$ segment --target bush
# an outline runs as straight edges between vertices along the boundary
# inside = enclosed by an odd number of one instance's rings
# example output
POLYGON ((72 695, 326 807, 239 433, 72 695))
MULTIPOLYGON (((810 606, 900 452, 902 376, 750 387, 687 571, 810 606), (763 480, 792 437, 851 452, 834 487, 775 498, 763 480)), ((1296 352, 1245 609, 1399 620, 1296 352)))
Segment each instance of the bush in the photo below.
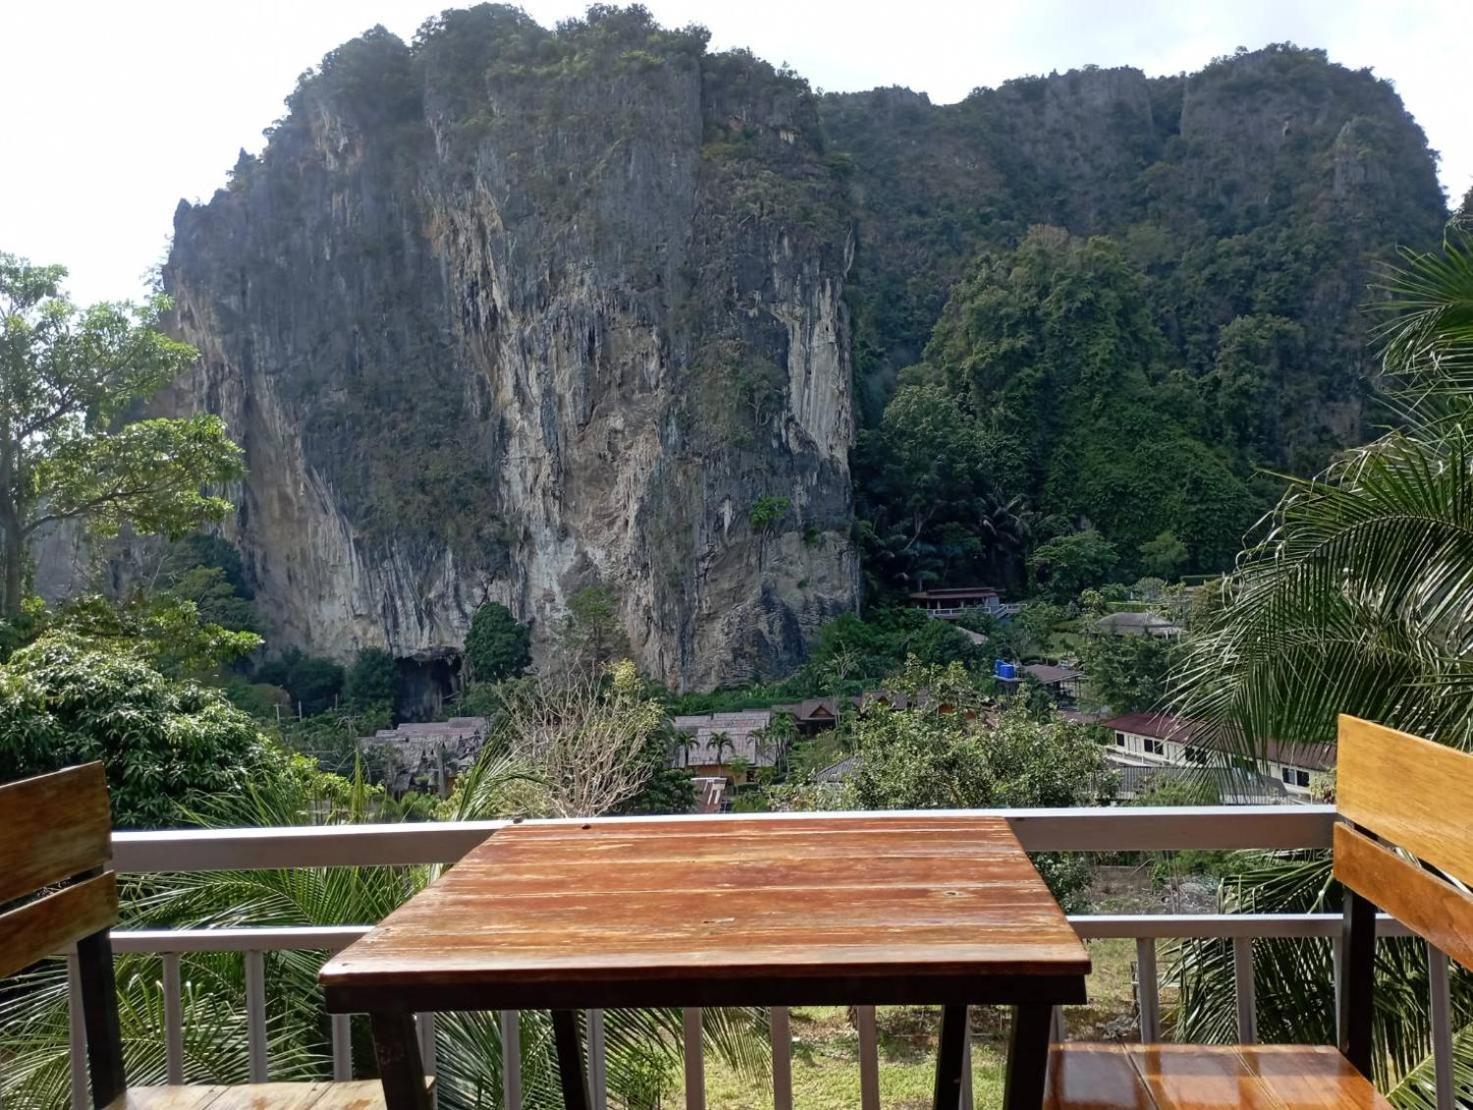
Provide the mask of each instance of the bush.
POLYGON ((111 792, 113 822, 120 828, 155 828, 178 823, 186 807, 210 795, 240 792, 264 773, 280 767, 282 758, 248 715, 233 706, 216 690, 169 678, 134 656, 88 645, 74 636, 52 633, 15 652, 0 675, 0 781, 46 773, 68 765, 98 760, 104 764, 111 792))

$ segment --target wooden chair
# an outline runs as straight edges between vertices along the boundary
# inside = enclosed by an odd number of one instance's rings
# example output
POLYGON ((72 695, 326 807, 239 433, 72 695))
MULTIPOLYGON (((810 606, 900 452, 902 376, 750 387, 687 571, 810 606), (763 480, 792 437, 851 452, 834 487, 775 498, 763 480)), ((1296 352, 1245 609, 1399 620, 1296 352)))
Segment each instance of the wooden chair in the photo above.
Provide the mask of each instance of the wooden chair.
POLYGON ((116 874, 110 869, 111 835, 107 789, 102 764, 94 763, 0 786, 0 908, 26 898, 0 914, 0 980, 76 943, 93 1104, 100 1110, 373 1110, 384 1105, 380 1083, 375 1080, 340 1083, 270 1083, 239 1087, 207 1086, 126 1087, 109 929, 119 919, 116 874))
POLYGON ((1465 967, 1473 968, 1473 897, 1446 880, 1473 881, 1473 838, 1469 838, 1468 800, 1473 797, 1473 756, 1350 716, 1340 717, 1337 765, 1337 822, 1333 833, 1334 874, 1346 889, 1340 992, 1340 1047, 1071 1044, 1052 1046, 1047 1106, 1057 1108, 1250 1106, 1378 1108, 1390 1106, 1371 1085, 1373 960, 1377 906, 1465 967))

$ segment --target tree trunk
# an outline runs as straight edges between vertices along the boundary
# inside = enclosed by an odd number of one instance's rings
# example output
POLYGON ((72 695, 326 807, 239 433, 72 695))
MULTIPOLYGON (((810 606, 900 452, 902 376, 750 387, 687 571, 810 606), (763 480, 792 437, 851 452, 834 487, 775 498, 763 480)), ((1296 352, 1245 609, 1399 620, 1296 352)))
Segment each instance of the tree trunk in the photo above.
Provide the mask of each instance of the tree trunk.
POLYGON ((0 592, 0 617, 16 617, 21 611, 21 603, 24 599, 25 579, 25 535, 21 530, 21 521, 7 498, 0 498, 0 561, 4 561, 4 585, 0 592))
POLYGON ((0 560, 4 567, 3 585, 0 589, 0 617, 7 618, 15 617, 20 613, 23 599, 23 573, 25 553, 25 536, 13 491, 15 490, 13 452, 0 447, 0 560))

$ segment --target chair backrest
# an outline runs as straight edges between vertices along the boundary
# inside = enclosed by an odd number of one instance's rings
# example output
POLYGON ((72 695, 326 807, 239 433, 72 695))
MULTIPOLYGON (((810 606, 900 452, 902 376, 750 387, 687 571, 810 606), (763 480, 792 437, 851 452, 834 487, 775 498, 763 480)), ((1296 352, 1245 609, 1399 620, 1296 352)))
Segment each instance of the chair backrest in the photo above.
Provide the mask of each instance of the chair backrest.
POLYGON ((92 763, 0 786, 0 979, 75 944, 75 966, 87 1043, 87 1060, 94 1107, 108 1107, 127 1088, 109 931, 118 919, 118 893, 115 873, 107 867, 111 858, 110 810, 104 769, 101 763, 92 763))
POLYGON ((1388 913, 1462 965, 1473 969, 1473 897, 1447 879, 1466 885, 1473 882, 1473 755, 1386 727, 1343 715, 1339 723, 1336 788, 1338 813, 1350 823, 1337 823, 1334 832, 1334 874, 1344 885, 1388 913))
POLYGON ((118 900, 115 874, 105 868, 111 856, 108 796, 102 764, 94 763, 0 786, 0 907, 27 898, 0 915, 0 977, 8 976, 89 935, 109 929, 117 920, 118 900))

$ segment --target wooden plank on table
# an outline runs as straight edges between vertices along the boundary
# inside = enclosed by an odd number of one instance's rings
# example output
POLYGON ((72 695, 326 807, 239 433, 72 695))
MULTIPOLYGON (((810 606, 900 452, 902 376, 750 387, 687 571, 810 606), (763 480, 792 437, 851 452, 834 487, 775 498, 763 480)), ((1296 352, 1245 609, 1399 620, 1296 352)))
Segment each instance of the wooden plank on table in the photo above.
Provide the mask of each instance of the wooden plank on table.
POLYGON ((1238 1052, 1250 1072, 1261 1080, 1287 1110, 1389 1110, 1389 1105, 1374 1088, 1336 1049, 1326 1046, 1238 1046, 1238 1052))
POLYGON ((1473 756, 1413 735, 1344 715, 1340 719, 1336 781, 1337 809, 1344 817, 1399 846, 1463 882, 1473 882, 1473 839, 1467 835, 1467 800, 1473 796, 1473 756))
MULTIPOLYGON (((1088 955, 1003 818, 946 816, 930 822, 922 817, 773 821, 741 830, 726 822, 514 826, 497 834, 322 969, 330 1005, 371 1002, 363 990, 383 989, 382 1001, 397 1006, 391 986, 456 987, 461 1001, 492 996, 475 990, 514 987, 520 1005, 544 987, 550 1000, 596 984, 602 993, 585 1004, 652 1004, 686 982, 710 991, 685 1004, 718 1004, 717 981, 740 979, 751 996, 781 982, 783 997, 800 995, 799 980, 823 980, 832 994, 842 979, 923 976, 933 988, 946 977, 1083 976, 1089 969, 1088 955)), ((941 992, 948 999, 961 988, 952 983, 941 992)))
POLYGON ((1473 897, 1344 824, 1335 828, 1333 873, 1335 877, 1465 967, 1473 968, 1473 897))
POLYGON ((86 936, 109 928, 117 920, 118 898, 115 873, 107 872, 56 891, 0 915, 0 978, 12 974, 86 936))
POLYGON ((105 775, 101 763, 92 763, 0 786, 0 905, 101 866, 110 858, 110 822, 105 775))
POLYGON ((208 1110, 310 1110, 330 1085, 318 1082, 283 1083, 262 1083, 226 1087, 210 1105, 208 1110))
POLYGON ((1158 1107, 1189 1108, 1228 1107, 1240 1110, 1285 1110, 1259 1077, 1255 1076, 1234 1046, 1168 1045, 1126 1045, 1123 1049, 1140 1076, 1152 1100, 1158 1107))
POLYGON ((203 1110, 214 1102, 227 1088, 221 1085, 169 1085, 165 1086, 147 1086, 131 1088, 110 1103, 105 1110, 203 1110))
POLYGON ((1155 1110, 1155 1105, 1123 1047, 1117 1044, 1072 1043, 1065 1045, 1056 1045, 1051 1048, 1044 1105, 1047 1110, 1155 1110))
MULTIPOLYGON (((326 1085, 320 1096, 313 1105, 312 1110, 381 1110, 385 1105, 383 1084, 377 1079, 330 1083, 326 1085)), ((426 1080, 426 1091, 433 1091, 435 1080, 431 1078, 426 1080)))

